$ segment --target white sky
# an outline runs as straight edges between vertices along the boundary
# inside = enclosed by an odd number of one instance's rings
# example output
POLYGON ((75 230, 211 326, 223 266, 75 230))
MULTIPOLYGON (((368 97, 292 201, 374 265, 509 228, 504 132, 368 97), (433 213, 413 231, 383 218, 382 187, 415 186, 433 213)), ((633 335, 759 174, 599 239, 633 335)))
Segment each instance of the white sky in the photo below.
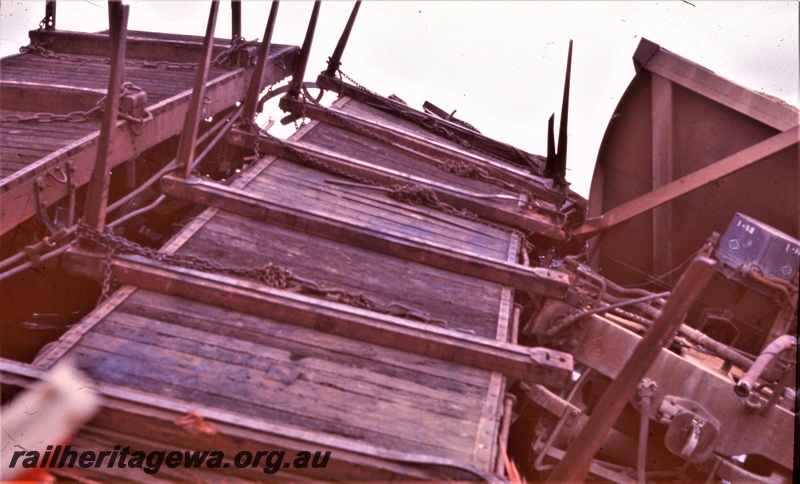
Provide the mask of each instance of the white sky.
MULTIPOLYGON (((574 39, 569 145, 568 178, 577 192, 588 194, 592 168, 606 125, 634 72, 631 57, 641 37, 645 37, 746 87, 771 94, 797 106, 800 81, 798 61, 800 3, 795 1, 721 2, 692 1, 693 6, 680 0, 607 2, 463 1, 425 2, 365 0, 344 55, 342 69, 360 83, 384 95, 396 94, 418 110, 426 99, 474 125, 485 134, 538 154, 545 154, 547 117, 560 109, 568 40, 574 39)), ((172 2, 128 0, 131 10, 128 29, 160 31, 200 35, 204 33, 209 1, 172 2)), ((0 0, 0 55, 10 55, 27 42, 27 31, 36 28, 44 13, 44 0, 0 0)), ((314 80, 332 51, 354 2, 324 0, 306 79, 314 80)), ((106 4, 100 0, 58 1, 57 28, 66 30, 99 31, 107 28, 106 4)), ((273 42, 300 45, 312 7, 310 1, 282 1, 273 42)), ((248 39, 262 37, 270 2, 244 0, 243 36, 248 39)), ((217 37, 230 37, 230 3, 223 0, 217 27, 217 37)))

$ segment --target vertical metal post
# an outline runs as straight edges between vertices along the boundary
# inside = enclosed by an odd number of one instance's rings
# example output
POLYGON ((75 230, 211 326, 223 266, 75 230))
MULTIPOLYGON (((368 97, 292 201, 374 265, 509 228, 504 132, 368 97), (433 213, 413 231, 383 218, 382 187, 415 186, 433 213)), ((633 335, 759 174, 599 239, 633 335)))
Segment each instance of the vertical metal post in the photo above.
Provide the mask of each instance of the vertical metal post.
POLYGON ((192 94, 178 148, 177 161, 179 172, 182 170, 184 178, 188 177, 192 170, 196 140, 202 115, 206 84, 210 65, 213 48, 214 33, 218 12, 219 0, 212 0, 206 31, 202 48, 202 54, 196 75, 192 94))
POLYGON ((333 77, 341 65, 341 59, 347 43, 360 7, 361 0, 357 0, 354 6, 344 30, 343 31, 332 55, 328 60, 328 68, 322 73, 329 77, 333 77))
POLYGON ((236 39, 241 37, 241 21, 242 17, 241 0, 231 0, 232 26, 232 40, 236 39))
POLYGON ((84 219, 86 224, 100 232, 104 229, 105 223, 110 177, 108 162, 109 155, 112 150, 118 115, 121 87, 124 82, 125 57, 127 26, 129 7, 118 1, 108 1, 109 27, 109 38, 111 46, 111 68, 101 127, 96 160, 87 191, 87 200, 84 219))
POLYGON ((680 326, 692 304, 713 276, 717 261, 704 257, 696 257, 678 282, 660 314, 654 321, 650 329, 637 346, 629 360, 609 386, 596 406, 596 410, 576 439, 575 443, 556 467, 548 480, 552 482, 583 482, 586 478, 592 459, 603 443, 609 431, 636 390, 637 386, 660 353, 664 345, 680 326))
POLYGON ((306 68, 312 44, 320 8, 321 0, 315 0, 313 9, 299 57, 288 90, 288 95, 293 98, 299 97, 306 68))
POLYGON ((40 25, 40 29, 43 28, 46 30, 56 30, 56 0, 47 0, 46 3, 45 16, 40 25))
POLYGON ((259 95, 262 89, 262 84, 267 61, 271 44, 271 40, 276 20, 279 4, 279 0, 273 0, 261 45, 259 49, 256 66, 251 78, 246 99, 244 104, 243 117, 248 120, 254 119, 259 95))
POLYGON ((571 39, 569 44, 567 63, 560 121, 557 154, 557 162, 555 168, 555 179, 561 186, 565 182, 566 176, 568 129, 567 131, 568 121, 569 99, 570 88, 573 42, 571 39))

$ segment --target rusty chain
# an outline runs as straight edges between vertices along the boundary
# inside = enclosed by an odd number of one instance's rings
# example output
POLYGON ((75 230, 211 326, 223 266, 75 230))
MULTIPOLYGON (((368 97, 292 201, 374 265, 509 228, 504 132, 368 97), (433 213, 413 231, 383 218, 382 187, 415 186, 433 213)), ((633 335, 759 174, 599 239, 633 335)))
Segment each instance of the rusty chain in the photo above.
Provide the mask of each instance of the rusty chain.
MULTIPOLYGON (((69 54, 60 54, 38 45, 34 44, 20 47, 20 52, 34 54, 46 58, 69 62, 85 64, 95 64, 110 65, 110 57, 94 57, 80 56, 69 54)), ((179 62, 163 60, 151 61, 139 61, 125 60, 125 67, 171 70, 192 70, 197 69, 199 63, 187 62, 179 62)), ((258 41, 248 41, 240 37, 232 41, 231 45, 217 55, 210 63, 210 67, 219 67, 224 65, 235 53, 244 48, 255 44, 258 41)))
POLYGON ((107 255, 102 292, 100 301, 105 300, 110 292, 112 276, 112 259, 115 255, 124 254, 138 255, 147 259, 172 266, 195 270, 204 272, 234 276, 259 282, 271 288, 288 290, 326 298, 355 307, 441 326, 449 326, 445 320, 430 317, 426 312, 395 302, 383 305, 360 293, 352 293, 336 287, 323 286, 317 282, 294 275, 290 269, 274 265, 269 262, 261 267, 235 267, 225 266, 194 255, 170 254, 143 246, 108 231, 100 232, 80 222, 77 231, 77 241, 87 243, 96 249, 105 251, 107 255))
MULTIPOLYGON (((87 121, 96 114, 102 112, 104 108, 107 96, 103 96, 96 102, 95 106, 88 110, 84 110, 75 111, 65 114, 59 114, 44 112, 34 114, 30 116, 11 115, 5 116, 0 116, 0 124, 5 123, 45 123, 60 122, 81 123, 87 121)), ((140 118, 130 115, 120 106, 118 113, 118 117, 140 125, 152 119, 152 114, 146 110, 147 117, 140 118)), ((134 92, 139 92, 143 90, 130 82, 124 82, 121 87, 120 98, 134 92)))

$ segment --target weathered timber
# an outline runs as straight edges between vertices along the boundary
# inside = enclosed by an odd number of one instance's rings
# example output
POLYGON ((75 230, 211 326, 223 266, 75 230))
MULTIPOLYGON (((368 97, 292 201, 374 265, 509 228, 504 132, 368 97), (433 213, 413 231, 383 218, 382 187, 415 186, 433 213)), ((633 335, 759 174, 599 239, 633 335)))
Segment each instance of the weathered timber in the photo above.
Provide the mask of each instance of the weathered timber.
POLYGON ((52 113, 65 114, 75 111, 87 111, 95 106, 98 101, 107 94, 105 90, 65 85, 57 85, 32 82, 21 82, 0 80, 0 108, 3 112, 10 111, 17 111, 33 113, 48 112, 52 113))
MULTIPOLYGON (((262 285, 217 275, 212 276, 199 272, 175 267, 167 268, 149 262, 117 257, 112 264, 113 283, 132 284, 143 288, 218 305, 229 309, 255 314, 269 314, 274 318, 326 332, 450 361, 487 370, 500 372, 514 379, 557 387, 563 386, 569 379, 572 369, 571 355, 541 348, 530 348, 468 335, 454 331, 379 314, 266 287, 262 285)), ((75 249, 66 255, 65 263, 70 270, 86 276, 102 279, 105 273, 105 257, 75 249)))
MULTIPOLYGON (((72 439, 73 448, 99 451, 111 449, 116 445, 129 445, 135 449, 158 450, 169 448, 193 450, 217 449, 224 452, 226 456, 233 456, 244 449, 255 451, 267 449, 280 449, 291 455, 303 450, 331 450, 331 460, 326 468, 314 470, 317 476, 330 479, 348 477, 356 480, 399 477, 407 479, 439 480, 446 477, 468 479, 479 477, 486 478, 490 477, 478 469, 448 459, 390 450, 336 435, 289 426, 284 423, 240 415, 232 412, 132 390, 120 385, 98 383, 94 386, 104 396, 104 410, 72 439), (216 435, 194 434, 173 424, 190 411, 196 411, 216 427, 216 435)), ((7 360, 0 360, 0 382, 6 389, 27 387, 44 376, 43 370, 7 360)), ((211 479, 236 478, 261 480, 268 476, 263 472, 263 466, 238 470, 234 465, 206 475, 211 479)), ((111 468, 96 471, 99 479, 130 479, 130 474, 111 468)), ((191 469, 184 473, 166 474, 169 470, 164 468, 165 475, 181 479, 197 478, 198 469, 191 469)), ((292 469, 282 469, 279 475, 303 478, 292 474, 292 469)))
POLYGON ((280 107, 297 115, 302 113, 311 118, 345 129, 358 128, 355 132, 379 141, 384 141, 395 147, 416 155, 430 158, 433 163, 456 160, 472 163, 485 170, 493 177, 506 183, 528 190, 535 196, 552 203, 559 203, 563 198, 563 194, 555 192, 547 187, 544 179, 518 169, 513 165, 508 165, 473 152, 448 146, 430 139, 424 138, 397 125, 383 124, 319 105, 307 103, 283 96, 280 101, 280 107))
MULTIPOLYGON (((133 59, 146 61, 193 62, 201 55, 203 37, 172 34, 160 34, 151 32, 129 31, 127 45, 129 59, 133 59)), ((85 56, 94 56, 105 57, 109 54, 104 44, 108 36, 104 33, 88 33, 56 30, 52 31, 33 30, 29 32, 30 43, 39 46, 62 53, 85 56)), ((256 52, 255 47, 245 47, 236 62, 237 66, 245 66, 249 65, 256 52)), ((229 47, 230 41, 225 39, 214 39, 212 56, 217 56, 229 47)))
POLYGON ((261 137, 243 131, 233 130, 228 138, 230 142, 239 146, 255 148, 262 153, 271 153, 284 158, 302 163, 305 156, 332 167, 386 186, 397 184, 417 184, 433 190, 441 201, 452 205, 459 209, 466 209, 488 221, 527 231, 531 231, 556 240, 566 240, 566 233, 549 218, 533 212, 523 212, 516 207, 508 208, 476 199, 474 194, 448 186, 444 186, 434 181, 411 175, 350 158, 311 146, 270 138, 261 137))
MULTIPOLYGON (((70 159, 75 169, 72 179, 78 187, 88 182, 96 156, 99 132, 95 131, 55 151, 0 181, 0 235, 4 234, 35 214, 34 179, 50 171, 65 170, 65 163, 70 159)), ((131 159, 158 143, 179 133, 186 115, 191 89, 170 96, 148 107, 147 111, 153 115, 153 120, 143 124, 138 136, 126 127, 126 122, 121 120, 116 123, 116 148, 109 157, 109 165, 112 169, 127 160, 131 159)), ((207 114, 214 114, 240 101, 249 79, 249 69, 240 68, 226 73, 209 81, 205 94, 213 101, 206 106, 207 114)), ((266 82, 275 82, 283 78, 289 73, 297 54, 297 47, 273 46, 265 77, 266 82)), ((68 195, 68 187, 47 177, 40 198, 47 207, 68 195)), ((26 129, 41 130, 41 126, 26 125, 26 129)), ((63 126, 66 130, 83 129, 79 127, 63 126)), ((12 71, 4 68, 3 73, 4 77, 12 71)), ((145 69, 155 75, 159 70, 145 69)), ((132 77, 128 71, 128 79, 132 77)))
POLYGON ((403 236, 346 219, 339 219, 334 214, 316 213, 307 208, 276 204, 246 192, 193 178, 185 181, 169 176, 162 179, 161 188, 163 193, 178 198, 207 205, 288 228, 409 260, 512 287, 526 292, 560 298, 565 296, 569 281, 565 275, 542 268, 533 268, 496 261, 474 253, 464 252, 455 248, 429 242, 421 243, 403 236))
POLYGON ((400 115, 405 119, 410 120, 429 130, 433 129, 431 123, 440 123, 455 136, 477 149, 484 150, 510 162, 530 168, 533 173, 541 176, 543 168, 537 157, 507 144, 487 137, 472 130, 427 114, 412 110, 406 106, 378 95, 350 85, 343 82, 338 79, 321 74, 317 79, 317 83, 321 88, 336 92, 342 96, 350 97, 380 109, 400 115))

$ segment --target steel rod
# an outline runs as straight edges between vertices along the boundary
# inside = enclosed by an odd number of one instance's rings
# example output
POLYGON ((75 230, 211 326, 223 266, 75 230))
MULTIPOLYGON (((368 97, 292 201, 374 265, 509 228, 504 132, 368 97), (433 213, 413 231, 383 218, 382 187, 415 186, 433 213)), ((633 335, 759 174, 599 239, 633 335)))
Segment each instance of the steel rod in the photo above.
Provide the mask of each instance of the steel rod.
POLYGON ((328 60, 328 67, 322 74, 333 77, 341 65, 341 59, 343 54, 359 10, 361 2, 361 0, 357 0, 354 6, 344 30, 343 31, 332 55, 328 60))
POLYGON ((233 40, 241 37, 242 16, 241 0, 231 0, 231 12, 232 16, 231 20, 232 30, 231 28, 232 35, 231 39, 233 40))
POLYGON ((264 74, 271 45, 271 40, 275 25, 279 6, 279 0, 273 0, 265 29, 264 36, 258 52, 256 67, 251 77, 247 95, 244 105, 244 117, 248 120, 254 120, 259 97, 262 88, 264 74))
POLYGON ((108 5, 109 25, 109 36, 111 47, 111 70, 99 139, 96 160, 87 191, 87 198, 85 216, 85 222, 93 228, 100 231, 104 229, 107 210, 108 196, 110 177, 109 156, 113 146, 116 128, 120 97, 120 90, 124 80, 126 38, 129 7, 123 6, 120 2, 110 1, 108 5))
POLYGON ((184 178, 190 175, 193 165, 194 153, 199 126, 202 116, 206 85, 213 48, 213 39, 219 4, 219 0, 212 0, 206 31, 203 43, 201 60, 195 78, 193 92, 179 143, 177 159, 178 165, 183 172, 184 178))
POLYGON ((316 0, 312 12, 302 47, 289 87, 288 95, 295 98, 299 97, 301 93, 301 88, 312 45, 320 8, 321 4, 321 0, 316 0))

